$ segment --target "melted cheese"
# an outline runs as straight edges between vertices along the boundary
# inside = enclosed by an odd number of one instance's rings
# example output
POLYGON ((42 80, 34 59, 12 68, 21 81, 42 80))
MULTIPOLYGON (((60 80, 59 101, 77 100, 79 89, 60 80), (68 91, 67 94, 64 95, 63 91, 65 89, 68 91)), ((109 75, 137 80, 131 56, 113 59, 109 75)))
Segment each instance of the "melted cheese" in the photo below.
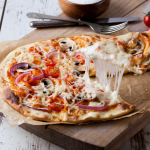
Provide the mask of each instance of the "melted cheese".
POLYGON ((130 63, 130 58, 133 56, 130 54, 125 53, 121 48, 120 50, 120 47, 112 40, 107 40, 109 41, 102 42, 98 42, 91 46, 83 48, 80 49, 80 51, 84 53, 84 54, 92 59, 95 58, 101 59, 106 61, 110 61, 112 63, 121 67, 126 67, 130 66, 131 62, 130 63))
POLYGON ((119 87, 121 82, 122 76, 125 69, 111 64, 105 61, 98 59, 93 59, 95 66, 96 71, 96 75, 97 81, 93 82, 90 81, 89 74, 89 64, 90 60, 87 55, 85 61, 86 66, 86 70, 85 77, 84 75, 86 86, 85 85, 85 90, 88 94, 90 92, 95 93, 95 97, 97 97, 99 101, 108 101, 110 100, 112 102, 108 105, 113 105, 117 103, 115 102, 120 102, 120 100, 118 97, 117 99, 119 87), (114 91, 111 90, 111 79, 112 79, 115 74, 115 78, 114 91), (109 73, 109 75, 107 78, 107 74, 109 73))

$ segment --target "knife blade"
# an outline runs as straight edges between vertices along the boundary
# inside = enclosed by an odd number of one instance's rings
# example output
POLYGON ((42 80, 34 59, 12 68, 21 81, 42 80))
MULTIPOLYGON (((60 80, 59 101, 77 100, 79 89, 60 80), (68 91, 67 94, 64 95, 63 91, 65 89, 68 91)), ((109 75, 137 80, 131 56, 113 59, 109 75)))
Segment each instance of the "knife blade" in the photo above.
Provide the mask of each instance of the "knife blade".
POLYGON ((124 17, 122 18, 100 18, 93 20, 90 21, 89 19, 89 23, 90 22, 93 21, 91 22, 98 23, 114 23, 127 22, 138 21, 141 19, 138 17, 124 17))
MULTIPOLYGON (((66 26, 71 26, 84 25, 82 24, 66 21, 31 21, 30 23, 30 27, 36 28, 51 27, 66 26)), ((90 20, 86 20, 86 21, 100 24, 109 23, 113 23, 128 22, 138 21, 141 19, 138 17, 126 17, 122 18, 101 18, 90 20)))

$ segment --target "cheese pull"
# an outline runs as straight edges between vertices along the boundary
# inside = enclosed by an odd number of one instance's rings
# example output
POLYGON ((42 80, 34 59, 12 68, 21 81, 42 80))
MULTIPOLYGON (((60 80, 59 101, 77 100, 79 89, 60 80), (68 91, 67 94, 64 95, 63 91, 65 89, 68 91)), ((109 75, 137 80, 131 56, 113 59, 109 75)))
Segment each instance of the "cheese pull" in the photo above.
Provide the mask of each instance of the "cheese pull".
POLYGON ((93 60, 97 58, 108 62, 122 68, 125 68, 125 72, 132 72, 138 74, 143 74, 149 67, 150 61, 149 56, 150 58, 150 32, 146 32, 142 33, 137 32, 133 33, 131 32, 124 35, 118 36, 101 41, 99 41, 95 43, 91 46, 86 47, 79 50, 80 51, 85 54, 85 56, 91 58, 89 59, 93 60))

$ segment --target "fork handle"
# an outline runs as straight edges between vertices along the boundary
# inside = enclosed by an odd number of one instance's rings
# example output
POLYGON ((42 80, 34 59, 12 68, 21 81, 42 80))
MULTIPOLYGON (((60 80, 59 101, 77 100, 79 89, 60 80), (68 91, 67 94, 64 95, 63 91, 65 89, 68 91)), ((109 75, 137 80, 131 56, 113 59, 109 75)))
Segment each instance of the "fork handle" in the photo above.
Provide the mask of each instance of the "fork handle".
POLYGON ((58 17, 54 16, 48 15, 38 13, 34 13, 30 12, 32 13, 27 13, 27 15, 29 18, 40 19, 50 19, 55 20, 66 21, 80 23, 84 24, 89 25, 89 23, 85 21, 82 21, 74 19, 70 19, 58 17))

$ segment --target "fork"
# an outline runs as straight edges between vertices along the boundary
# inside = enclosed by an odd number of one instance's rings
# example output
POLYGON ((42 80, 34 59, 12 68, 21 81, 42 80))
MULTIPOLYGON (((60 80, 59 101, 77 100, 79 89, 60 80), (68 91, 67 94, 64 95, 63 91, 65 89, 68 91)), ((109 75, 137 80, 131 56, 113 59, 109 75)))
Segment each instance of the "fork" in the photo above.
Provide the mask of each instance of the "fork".
POLYGON ((31 13, 27 13, 27 17, 37 19, 49 19, 63 21, 75 22, 84 24, 88 26, 93 30, 98 33, 105 34, 107 34, 115 32, 120 30, 124 28, 125 28, 128 23, 129 22, 125 22, 117 25, 111 26, 104 26, 94 23, 83 21, 74 19, 70 19, 58 17, 49 15, 42 14, 38 13, 34 13, 30 12, 31 13))

